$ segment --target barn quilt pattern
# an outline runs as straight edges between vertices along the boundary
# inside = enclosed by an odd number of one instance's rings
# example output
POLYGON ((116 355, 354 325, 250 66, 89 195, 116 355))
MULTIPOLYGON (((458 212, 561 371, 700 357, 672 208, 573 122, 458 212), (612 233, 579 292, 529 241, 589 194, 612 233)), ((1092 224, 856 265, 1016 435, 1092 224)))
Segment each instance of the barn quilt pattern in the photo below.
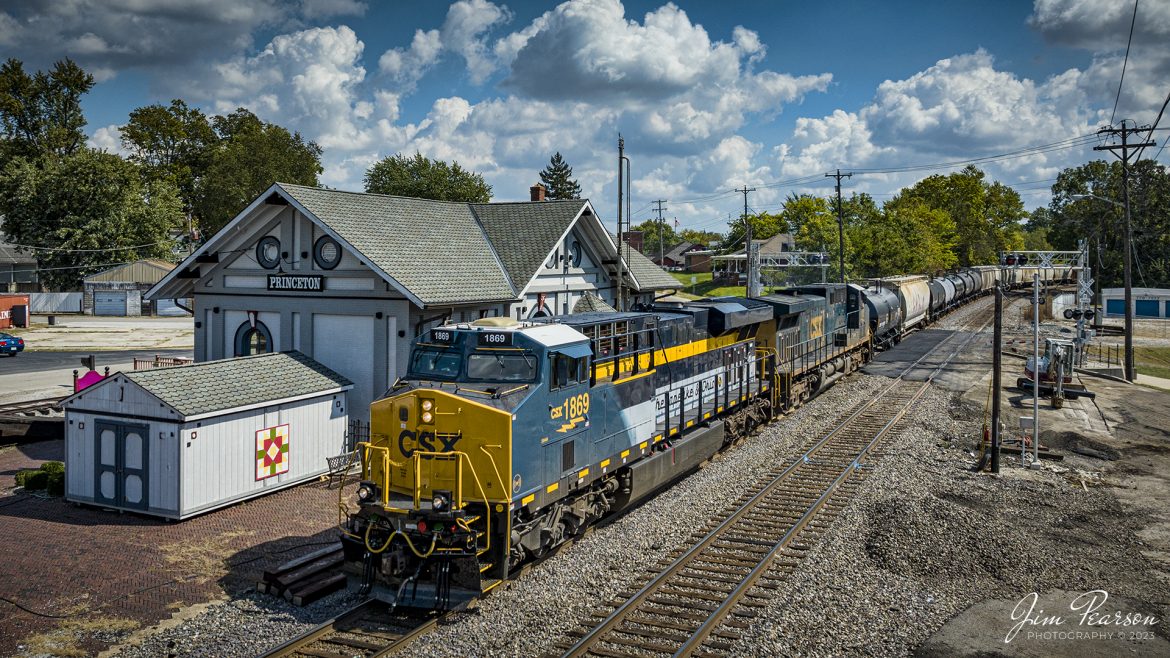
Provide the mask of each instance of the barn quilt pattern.
POLYGON ((289 424, 285 424, 256 431, 256 481, 288 472, 289 468, 289 424))

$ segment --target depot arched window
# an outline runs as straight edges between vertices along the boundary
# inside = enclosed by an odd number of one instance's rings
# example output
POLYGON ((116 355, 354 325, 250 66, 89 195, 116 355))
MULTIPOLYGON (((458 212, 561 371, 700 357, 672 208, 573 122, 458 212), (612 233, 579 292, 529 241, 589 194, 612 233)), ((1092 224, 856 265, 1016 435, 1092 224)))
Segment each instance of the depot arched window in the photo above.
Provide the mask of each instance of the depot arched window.
POLYGON ((236 333, 235 340, 235 356, 245 356, 272 352, 274 347, 270 330, 261 322, 257 321, 254 325, 247 322, 241 324, 236 333))

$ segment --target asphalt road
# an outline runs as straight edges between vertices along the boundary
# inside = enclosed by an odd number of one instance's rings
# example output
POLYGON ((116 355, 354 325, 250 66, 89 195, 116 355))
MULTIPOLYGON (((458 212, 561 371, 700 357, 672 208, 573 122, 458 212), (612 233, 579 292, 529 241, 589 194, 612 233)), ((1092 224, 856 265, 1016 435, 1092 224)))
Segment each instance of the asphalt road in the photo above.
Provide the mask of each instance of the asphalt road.
MULTIPOLYGON (((82 352, 26 351, 15 357, 0 357, 0 398, 17 399, 27 399, 70 394, 72 385, 72 371, 83 369, 80 360, 92 353, 82 352)), ((192 349, 169 350, 153 349, 147 350, 104 351, 94 352, 98 372, 108 365, 112 371, 133 369, 134 358, 151 358, 155 355, 173 357, 192 357, 192 349)))

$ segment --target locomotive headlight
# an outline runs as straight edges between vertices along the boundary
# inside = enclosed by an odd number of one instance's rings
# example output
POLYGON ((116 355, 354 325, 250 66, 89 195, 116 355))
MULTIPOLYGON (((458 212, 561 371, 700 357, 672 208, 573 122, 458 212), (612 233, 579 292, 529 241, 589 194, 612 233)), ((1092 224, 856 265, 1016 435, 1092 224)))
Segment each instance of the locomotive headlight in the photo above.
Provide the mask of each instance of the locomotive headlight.
POLYGON ((450 506, 450 492, 437 490, 433 492, 432 504, 434 511, 446 511, 450 506))
POLYGON ((428 399, 424 399, 421 403, 421 407, 423 411, 431 411, 434 405, 432 400, 428 399))
POLYGON ((424 411, 421 416, 422 423, 433 423, 433 414, 428 411, 424 411))
POLYGON ((422 423, 428 424, 433 422, 434 418, 433 412, 434 408, 434 401, 431 399, 422 399, 419 404, 420 412, 420 419, 422 423))
POLYGON ((370 481, 361 482, 357 491, 357 497, 361 503, 365 503, 374 502, 378 496, 378 489, 376 484, 370 481))

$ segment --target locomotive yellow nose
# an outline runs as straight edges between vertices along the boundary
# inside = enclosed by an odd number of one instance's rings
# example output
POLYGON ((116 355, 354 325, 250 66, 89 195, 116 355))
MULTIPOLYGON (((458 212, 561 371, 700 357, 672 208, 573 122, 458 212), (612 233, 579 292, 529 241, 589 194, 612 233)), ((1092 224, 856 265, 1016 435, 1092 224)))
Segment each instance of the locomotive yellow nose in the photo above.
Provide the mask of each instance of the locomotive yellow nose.
POLYGON ((422 498, 429 497, 433 489, 460 489, 471 498, 473 492, 482 493, 485 498, 496 500, 504 499, 510 491, 511 455, 511 413, 464 397, 436 389, 417 389, 371 403, 371 439, 386 449, 393 464, 389 470, 387 490, 413 496, 417 490, 422 498))

